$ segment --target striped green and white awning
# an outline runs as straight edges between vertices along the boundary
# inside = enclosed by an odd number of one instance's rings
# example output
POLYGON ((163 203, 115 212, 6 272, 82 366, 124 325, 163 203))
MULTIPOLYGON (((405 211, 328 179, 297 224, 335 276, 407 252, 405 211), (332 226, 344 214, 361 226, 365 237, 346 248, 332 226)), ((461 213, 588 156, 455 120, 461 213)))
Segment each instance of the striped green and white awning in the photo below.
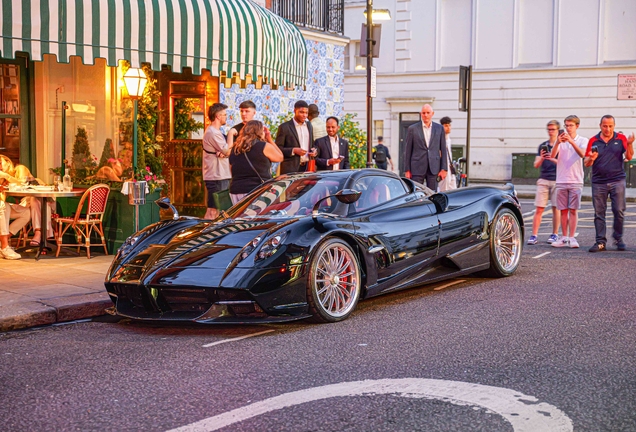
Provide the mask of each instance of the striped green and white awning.
POLYGON ((195 74, 204 69, 210 70, 214 76, 239 78, 248 81, 262 81, 284 86, 305 85, 307 65, 307 52, 303 36, 293 24, 249 0, 2 0, 1 16, 0 57, 11 60, 18 51, 29 53, 32 60, 41 61, 44 54, 54 54, 60 62, 68 62, 70 56, 80 56, 86 64, 93 64, 95 58, 105 58, 109 66, 116 66, 119 60, 128 60, 133 67, 140 67, 141 63, 150 63, 153 70, 161 70, 161 65, 170 65, 175 72, 189 66, 195 74))

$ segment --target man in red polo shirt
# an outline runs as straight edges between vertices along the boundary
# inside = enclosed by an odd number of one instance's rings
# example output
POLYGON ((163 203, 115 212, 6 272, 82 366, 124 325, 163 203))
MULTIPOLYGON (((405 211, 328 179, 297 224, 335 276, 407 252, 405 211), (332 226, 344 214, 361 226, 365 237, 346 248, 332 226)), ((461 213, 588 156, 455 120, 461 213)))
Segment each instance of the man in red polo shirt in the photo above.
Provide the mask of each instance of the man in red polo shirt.
POLYGON ((594 220, 596 235, 596 243, 590 248, 589 252, 606 251, 606 220, 607 198, 609 194, 611 206, 614 217, 613 236, 616 246, 619 251, 625 250, 626 246, 623 240, 623 228, 624 214, 626 207, 626 176, 623 164, 624 160, 631 160, 634 154, 633 143, 635 138, 633 132, 628 138, 621 133, 614 133, 615 119, 610 115, 606 115, 601 118, 601 132, 589 140, 584 161, 586 167, 592 166, 592 195, 595 212, 594 220))

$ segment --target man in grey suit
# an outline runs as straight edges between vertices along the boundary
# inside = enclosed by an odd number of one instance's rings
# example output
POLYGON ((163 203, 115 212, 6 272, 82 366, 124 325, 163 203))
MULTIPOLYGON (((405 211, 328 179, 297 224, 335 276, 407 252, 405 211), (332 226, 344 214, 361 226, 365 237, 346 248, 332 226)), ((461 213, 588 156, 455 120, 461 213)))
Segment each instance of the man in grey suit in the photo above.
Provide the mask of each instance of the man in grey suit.
POLYGON ((437 191, 438 175, 442 180, 446 177, 448 169, 448 159, 444 128, 440 124, 432 122, 434 112, 431 106, 427 104, 421 108, 421 115, 422 121, 412 125, 408 129, 406 139, 405 162, 405 173, 406 177, 423 184, 434 191, 437 191))
POLYGON ((294 117, 289 121, 281 124, 278 129, 275 142, 279 147, 284 155, 284 159, 280 166, 280 174, 306 171, 308 161, 310 156, 316 155, 312 151, 312 147, 314 142, 312 124, 307 120, 308 112, 308 105, 305 101, 299 100, 294 104, 294 117))
POLYGON ((314 146, 317 150, 316 165, 318 171, 327 170, 350 169, 348 150, 348 141, 338 136, 339 126, 339 122, 337 118, 332 116, 327 119, 326 126, 327 136, 315 140, 314 146))

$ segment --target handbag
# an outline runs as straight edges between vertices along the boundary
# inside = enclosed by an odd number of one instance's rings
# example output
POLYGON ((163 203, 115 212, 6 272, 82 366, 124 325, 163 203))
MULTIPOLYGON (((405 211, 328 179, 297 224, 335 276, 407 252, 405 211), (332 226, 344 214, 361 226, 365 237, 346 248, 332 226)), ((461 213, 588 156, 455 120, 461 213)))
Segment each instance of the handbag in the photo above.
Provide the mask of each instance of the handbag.
POLYGON ((225 210, 229 209, 232 205, 232 201, 230 195, 229 189, 224 190, 212 193, 212 196, 215 208, 220 211, 221 210, 225 210))

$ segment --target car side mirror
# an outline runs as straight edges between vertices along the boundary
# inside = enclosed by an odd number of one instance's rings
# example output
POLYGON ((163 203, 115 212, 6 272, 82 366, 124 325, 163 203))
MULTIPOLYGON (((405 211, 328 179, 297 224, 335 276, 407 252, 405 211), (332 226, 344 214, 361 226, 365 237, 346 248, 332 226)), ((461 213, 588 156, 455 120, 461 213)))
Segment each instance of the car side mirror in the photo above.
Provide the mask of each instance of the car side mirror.
POLYGON ((361 197, 361 192, 351 189, 345 189, 337 192, 334 196, 341 202, 346 204, 350 204, 355 202, 361 197))
POLYGON ((156 203, 161 209, 170 210, 172 211, 173 215, 173 219, 175 220, 179 219, 179 214, 177 210, 174 206, 170 201, 171 200, 167 197, 163 197, 155 201, 155 205, 156 203))
POLYGON ((409 193, 411 193, 415 192, 416 188, 415 184, 412 180, 405 177, 401 177, 402 181, 405 183, 409 190, 409 193))
POLYGON ((442 213, 446 211, 448 207, 448 196, 442 193, 437 193, 428 197, 428 198, 434 205, 437 213, 442 213))
POLYGON ((318 200, 315 204, 312 210, 312 216, 315 220, 316 215, 317 216, 320 205, 323 201, 329 198, 334 197, 339 201, 346 204, 350 204, 356 202, 360 198, 361 192, 351 189, 344 189, 339 191, 332 195, 329 195, 318 200))

